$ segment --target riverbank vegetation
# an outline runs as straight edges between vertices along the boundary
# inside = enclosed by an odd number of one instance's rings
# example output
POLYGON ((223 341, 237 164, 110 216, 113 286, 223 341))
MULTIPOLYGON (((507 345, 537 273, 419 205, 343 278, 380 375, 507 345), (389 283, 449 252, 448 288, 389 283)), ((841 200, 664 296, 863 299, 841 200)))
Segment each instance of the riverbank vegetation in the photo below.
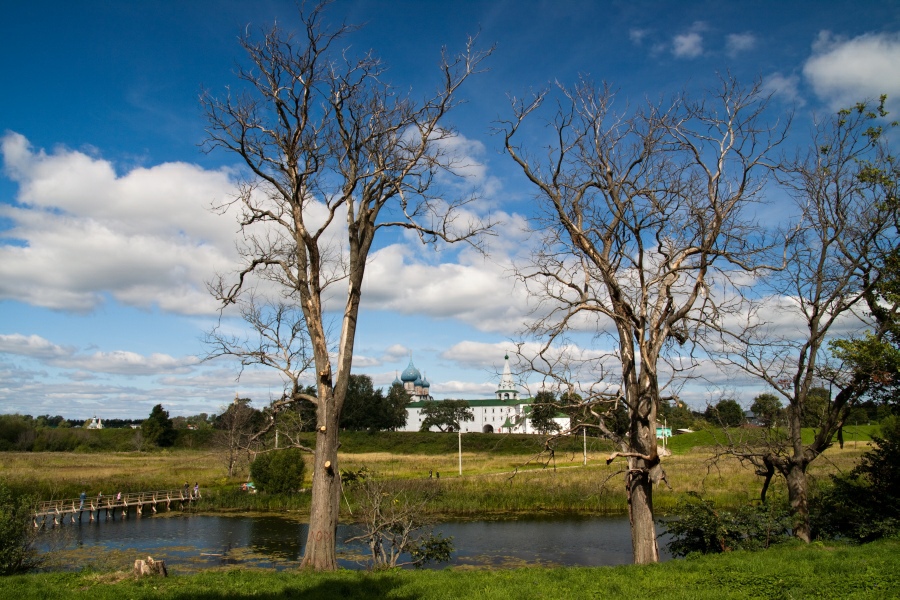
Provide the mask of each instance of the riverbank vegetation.
POLYGON ((658 597, 692 600, 818 598, 882 599, 894 596, 900 587, 900 540, 884 540, 863 546, 815 543, 808 545, 791 542, 764 552, 741 551, 666 562, 657 565, 584 568, 530 568, 503 570, 393 570, 373 572, 345 571, 326 573, 232 569, 211 570, 191 575, 137 579, 128 574, 84 571, 76 573, 41 573, 0 578, 0 596, 22 600, 54 598, 89 598, 93 600, 143 598, 209 600, 221 598, 257 598, 352 599, 416 598, 422 600, 460 598, 499 600, 529 598, 617 598, 658 597))

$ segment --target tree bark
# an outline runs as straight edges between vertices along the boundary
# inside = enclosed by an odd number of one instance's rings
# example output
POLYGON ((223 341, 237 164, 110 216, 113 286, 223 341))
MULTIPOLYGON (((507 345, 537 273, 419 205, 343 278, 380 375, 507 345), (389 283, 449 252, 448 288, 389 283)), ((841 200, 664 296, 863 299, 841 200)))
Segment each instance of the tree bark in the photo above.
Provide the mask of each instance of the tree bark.
POLYGON ((811 532, 808 501, 808 493, 806 471, 807 463, 803 461, 789 460, 785 466, 783 472, 787 485, 789 502, 793 519, 793 536, 807 543, 811 542, 811 532))
POLYGON ((627 498, 632 538, 633 559, 635 564, 645 564, 658 562, 659 556, 653 509, 653 482, 651 471, 659 466, 659 458, 656 450, 655 421, 633 420, 631 430, 631 448, 647 458, 630 456, 628 460, 629 471, 626 477, 627 498))
POLYGON ((325 423, 325 432, 321 431, 322 424, 317 430, 312 487, 311 511, 306 546, 300 567, 320 571, 332 571, 337 569, 336 552, 336 531, 339 519, 340 497, 340 480, 337 460, 338 438, 338 430, 337 415, 318 422, 325 423))
POLYGON ((629 516, 632 535, 633 559, 635 564, 645 564, 658 562, 659 556, 653 512, 652 494, 653 484, 649 476, 649 471, 643 459, 632 459, 634 465, 627 478, 627 485, 629 516))

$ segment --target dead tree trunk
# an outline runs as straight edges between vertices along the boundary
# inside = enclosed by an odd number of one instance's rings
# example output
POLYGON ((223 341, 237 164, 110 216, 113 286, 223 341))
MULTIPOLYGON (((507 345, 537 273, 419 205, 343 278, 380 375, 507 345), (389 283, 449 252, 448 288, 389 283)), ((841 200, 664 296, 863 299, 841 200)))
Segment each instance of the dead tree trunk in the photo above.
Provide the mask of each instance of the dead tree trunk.
POLYGON ((321 571, 337 570, 336 553, 336 531, 339 519, 340 497, 340 481, 337 451, 339 445, 337 417, 321 421, 327 425, 320 425, 317 431, 314 459, 311 510, 307 540, 301 567, 321 571))

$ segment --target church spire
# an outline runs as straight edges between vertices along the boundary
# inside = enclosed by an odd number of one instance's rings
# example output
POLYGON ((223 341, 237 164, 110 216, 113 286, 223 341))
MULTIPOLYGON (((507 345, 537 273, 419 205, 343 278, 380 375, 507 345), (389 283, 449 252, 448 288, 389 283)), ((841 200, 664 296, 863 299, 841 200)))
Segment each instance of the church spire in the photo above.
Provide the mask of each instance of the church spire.
POLYGON ((518 400, 518 395, 512 375, 509 360, 508 352, 504 357, 504 368, 499 387, 496 392, 497 399, 502 400, 518 400))

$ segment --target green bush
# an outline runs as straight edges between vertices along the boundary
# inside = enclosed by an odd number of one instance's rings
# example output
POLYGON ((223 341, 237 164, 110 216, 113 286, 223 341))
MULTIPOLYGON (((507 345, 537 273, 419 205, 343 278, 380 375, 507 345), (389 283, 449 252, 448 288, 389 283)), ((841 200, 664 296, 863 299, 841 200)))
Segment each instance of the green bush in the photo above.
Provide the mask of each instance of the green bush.
POLYGON ((873 449, 863 454, 858 465, 848 474, 832 476, 833 487, 825 491, 815 504, 814 521, 820 537, 849 539, 861 542, 867 542, 900 534, 900 465, 897 460, 900 455, 900 420, 891 416, 882 423, 881 430, 883 437, 873 436, 874 444, 873 449))
POLYGON ((752 550, 765 548, 787 538, 790 532, 790 516, 787 507, 782 504, 770 502, 760 505, 749 505, 735 511, 717 510, 711 501, 703 499, 695 492, 690 492, 686 498, 679 500, 674 519, 661 520, 661 524, 672 538, 667 547, 675 557, 696 553, 718 553, 736 550, 752 550))
POLYGON ((303 452, 297 448, 288 448, 259 454, 252 463, 250 469, 251 476, 255 485, 259 490, 271 493, 288 493, 298 491, 302 485, 305 466, 303 452))
POLYGON ((9 575, 30 570, 40 564, 41 560, 34 546, 36 534, 35 530, 31 525, 31 518, 34 501, 30 496, 15 494, 4 481, 0 481, 0 575, 9 575))

